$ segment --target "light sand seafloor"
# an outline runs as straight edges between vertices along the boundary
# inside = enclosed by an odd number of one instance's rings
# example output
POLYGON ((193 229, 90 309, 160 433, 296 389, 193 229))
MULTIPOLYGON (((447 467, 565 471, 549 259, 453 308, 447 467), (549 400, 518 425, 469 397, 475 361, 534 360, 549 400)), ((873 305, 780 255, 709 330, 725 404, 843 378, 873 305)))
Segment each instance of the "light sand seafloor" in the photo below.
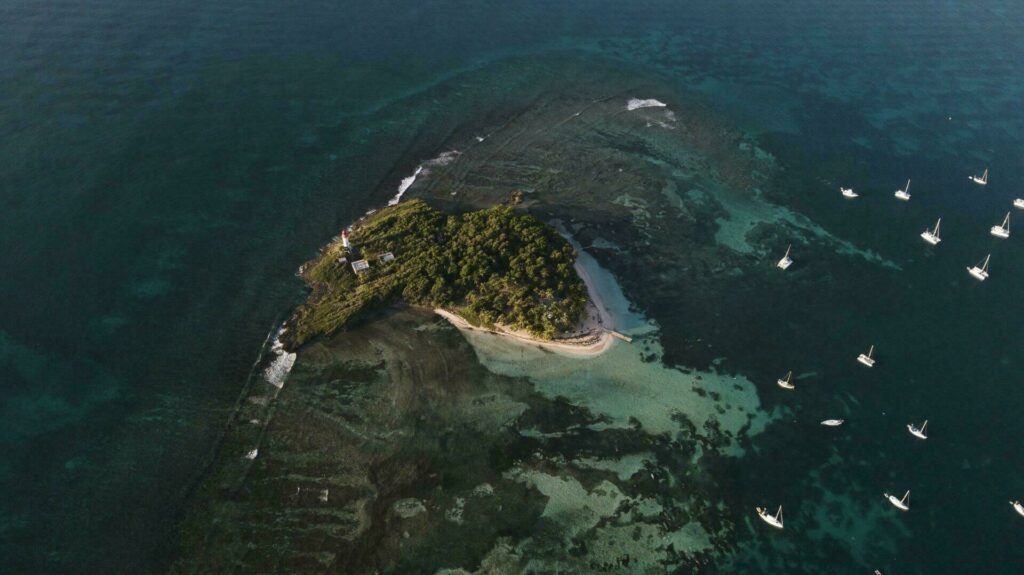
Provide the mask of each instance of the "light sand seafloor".
MULTIPOLYGON (((766 401, 744 369, 763 362, 775 377, 777 349, 767 344, 791 329, 771 306, 759 308, 760 321, 744 324, 757 300, 747 295, 751 283, 781 281, 773 263, 790 242, 798 244, 798 262, 812 252, 823 266, 840 259, 851 274, 865 266, 900 266, 838 237, 771 200, 777 165, 752 139, 730 129, 697 103, 674 101, 656 80, 638 79, 633 92, 611 97, 598 77, 592 85, 574 84, 572 94, 550 93, 490 124, 457 131, 439 149, 459 151, 444 162, 424 166, 401 192, 455 209, 483 208, 523 191, 523 209, 564 227, 580 248, 579 265, 607 325, 634 338, 632 343, 602 339, 600 353, 554 353, 531 342, 475 330, 459 330, 427 310, 391 309, 350 330, 308 345, 299 353, 283 387, 255 378, 184 528, 183 553, 174 572, 522 573, 589 572, 631 573, 702 572, 736 545, 737 531, 749 531, 749 486, 732 485, 730 468, 752 451, 752 439, 790 410, 766 401), (629 106, 633 99, 667 105, 629 106)), ((461 79, 464 90, 493 83, 500 69, 461 79)))

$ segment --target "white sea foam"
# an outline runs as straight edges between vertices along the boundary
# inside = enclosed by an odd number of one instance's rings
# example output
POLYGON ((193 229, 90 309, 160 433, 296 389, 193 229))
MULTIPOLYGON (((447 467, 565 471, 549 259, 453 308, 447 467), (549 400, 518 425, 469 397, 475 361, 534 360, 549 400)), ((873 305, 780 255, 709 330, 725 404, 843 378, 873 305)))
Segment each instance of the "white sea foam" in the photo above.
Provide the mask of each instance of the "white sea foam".
POLYGON ((406 191, 411 187, 423 170, 423 166, 419 165, 412 175, 401 180, 397 193, 388 203, 389 206, 397 205, 406 191))
POLYGON ((632 98, 627 102, 626 107, 627 111, 631 111, 643 108, 658 107, 665 107, 668 105, 656 99, 644 99, 632 98))
POLYGON ((444 166, 449 164, 455 160, 461 153, 459 150, 452 150, 441 153, 438 157, 428 161, 424 165, 433 166, 444 166))
POLYGON ((271 349, 271 353, 275 356, 263 373, 267 382, 279 389, 282 388, 296 360, 297 354, 288 352, 285 350, 280 338, 285 332, 287 328, 283 327, 277 331, 271 349))

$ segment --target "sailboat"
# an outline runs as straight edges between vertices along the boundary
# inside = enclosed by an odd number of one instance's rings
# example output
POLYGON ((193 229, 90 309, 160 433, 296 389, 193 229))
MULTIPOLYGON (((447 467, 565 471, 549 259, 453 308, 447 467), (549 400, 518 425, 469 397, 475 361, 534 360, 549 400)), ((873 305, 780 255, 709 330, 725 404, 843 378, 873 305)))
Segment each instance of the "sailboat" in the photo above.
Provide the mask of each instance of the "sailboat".
POLYGON ((905 201, 908 201, 911 197, 909 193, 909 187, 911 180, 908 179, 906 186, 902 189, 895 191, 894 196, 898 199, 905 201))
POLYGON ((782 506, 780 505, 775 516, 769 514, 766 508, 757 507, 756 510, 759 517, 765 522, 773 527, 780 529, 783 529, 782 506))
POLYGON ((1024 209, 1024 198, 1016 198, 1013 202, 1013 206, 1016 208, 1020 209, 1024 209))
POLYGON ((940 217, 932 230, 927 229, 919 235, 925 240, 925 241, 932 245, 937 245, 941 240, 939 232, 941 221, 940 217))
POLYGON ((833 427, 837 427, 843 424, 846 421, 843 419, 826 419, 821 422, 821 425, 826 426, 833 427))
POLYGON ((988 169, 986 168, 983 173, 981 177, 973 175, 968 178, 975 183, 981 185, 987 185, 988 173, 988 169))
POLYGON ((840 189, 842 196, 849 199, 853 199, 859 197, 859 194, 855 193, 852 188, 841 188, 840 189))
POLYGON ((786 270, 794 262, 790 256, 791 250, 791 243, 787 248, 786 252, 783 258, 778 261, 777 266, 779 269, 786 270))
POLYGON ((993 226, 990 231, 991 235, 1000 238, 1005 239, 1009 237, 1010 233, 1009 225, 1010 217, 1010 212, 1008 212, 1005 217, 1001 225, 997 226, 993 226))
POLYGON ((910 491, 908 490, 902 498, 898 498, 894 495, 884 493, 884 495, 889 502, 898 509, 902 511, 909 511, 909 499, 910 491))
POLYGON ((926 429, 928 421, 926 419, 920 427, 915 426, 913 423, 908 424, 907 428, 910 434, 920 439, 927 440, 926 429))
POLYGON ((250 460, 254 460, 258 455, 258 448, 255 448, 246 453, 245 458, 246 459, 250 460))
POLYGON ((784 379, 783 378, 777 379, 777 384, 784 389, 791 390, 795 389, 795 386, 792 382, 792 371, 789 371, 784 379))
POLYGON ((868 367, 873 367, 875 363, 875 359, 873 358, 874 346, 872 345, 869 350, 867 354, 862 353, 857 357, 857 361, 868 367))
POLYGON ((980 281, 983 281, 989 277, 989 263, 991 254, 988 254, 983 261, 979 263, 981 267, 977 265, 967 268, 971 275, 980 281))
POLYGON ((1022 516, 1024 516, 1024 505, 1022 505, 1020 501, 1011 501, 1010 503, 1013 508, 1016 512, 1022 516))

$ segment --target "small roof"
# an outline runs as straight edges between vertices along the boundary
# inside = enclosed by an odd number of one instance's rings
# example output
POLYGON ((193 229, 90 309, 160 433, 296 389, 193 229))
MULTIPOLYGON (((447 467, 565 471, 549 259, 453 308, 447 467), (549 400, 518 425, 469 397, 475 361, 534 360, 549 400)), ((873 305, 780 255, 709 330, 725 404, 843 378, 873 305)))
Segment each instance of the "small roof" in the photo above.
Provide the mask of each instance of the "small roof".
POLYGON ((352 268, 355 273, 359 273, 367 271, 370 269, 370 265, 368 261, 364 259, 352 262, 352 268))
POLYGON ((394 260, 396 258, 391 251, 380 254, 379 256, 380 262, 386 263, 394 260))

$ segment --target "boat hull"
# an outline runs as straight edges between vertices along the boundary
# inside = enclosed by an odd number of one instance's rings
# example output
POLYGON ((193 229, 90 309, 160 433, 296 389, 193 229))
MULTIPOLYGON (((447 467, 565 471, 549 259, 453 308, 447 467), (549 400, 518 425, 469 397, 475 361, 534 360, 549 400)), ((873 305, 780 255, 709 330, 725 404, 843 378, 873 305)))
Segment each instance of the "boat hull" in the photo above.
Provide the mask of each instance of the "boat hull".
POLYGON ((1016 208, 1024 210, 1024 199, 1018 198, 1013 201, 1013 206, 1016 208))
POLYGON ((875 360, 869 357, 865 354, 860 354, 857 359, 858 362, 868 367, 873 367, 875 364, 875 360))
POLYGON ((1018 501, 1013 501, 1015 502, 1011 502, 1011 504, 1013 508, 1017 513, 1023 517, 1024 517, 1024 505, 1023 505, 1018 501))
POLYGON ((905 192, 901 190, 894 192, 895 199, 896 198, 903 201, 909 201, 911 196, 910 195, 910 194, 905 192))
POLYGON ((1007 239, 1010 235, 1008 231, 1004 228, 999 226, 993 226, 990 231, 991 235, 1003 239, 1007 239))
POLYGON ((980 281, 985 281, 988 277, 988 272, 976 267, 970 267, 972 268, 967 268, 971 276, 975 278, 980 281))
POLYGON ((919 429, 918 429, 911 424, 908 424, 907 427, 909 433, 914 436, 925 441, 928 437, 919 429))
POLYGON ((941 242, 941 239, 933 234, 929 231, 925 231, 920 235, 923 240, 932 245, 936 245, 941 242))
POLYGON ((777 267, 782 270, 786 270, 792 265, 793 261, 792 259, 787 257, 782 259, 777 263, 777 267))
POLYGON ((971 176, 969 179, 975 183, 982 186, 987 185, 987 181, 980 178, 976 176, 971 176))
POLYGON ((893 495, 885 494, 886 499, 895 507, 900 510, 905 512, 909 510, 909 506, 905 505, 900 499, 893 495))
POLYGON ((778 380, 777 381, 777 385, 782 388, 784 389, 791 390, 795 389, 795 385, 791 383, 785 381, 785 380, 780 379, 778 380))
POLYGON ((829 419, 821 422, 821 425, 833 427, 837 427, 843 424, 845 420, 841 419, 829 419))
POLYGON ((762 521, 771 526, 777 529, 783 529, 784 527, 783 523, 775 518, 775 517, 769 514, 764 509, 758 508, 757 512, 762 521))

